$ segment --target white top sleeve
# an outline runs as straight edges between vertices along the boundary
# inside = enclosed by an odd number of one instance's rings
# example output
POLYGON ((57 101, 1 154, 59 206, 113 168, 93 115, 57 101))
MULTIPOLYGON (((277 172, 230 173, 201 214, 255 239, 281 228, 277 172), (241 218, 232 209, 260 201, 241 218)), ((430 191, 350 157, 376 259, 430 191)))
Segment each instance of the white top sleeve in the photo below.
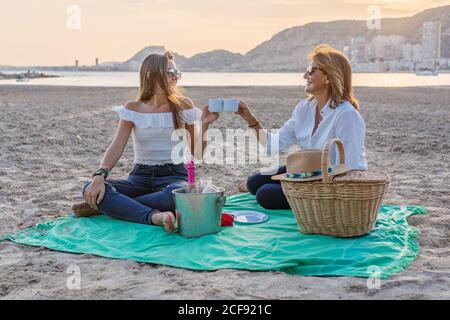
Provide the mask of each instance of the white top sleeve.
POLYGON ((185 110, 182 111, 182 118, 185 122, 185 123, 190 125, 197 121, 200 121, 201 119, 202 114, 202 110, 196 107, 193 107, 193 108, 185 110))
MULTIPOLYGON (((115 106, 111 108, 114 112, 118 113, 120 119, 134 122, 136 124, 141 127, 149 127, 153 125, 151 120, 156 117, 164 117, 164 120, 172 121, 172 116, 170 112, 160 113, 138 113, 128 109, 123 106, 115 106)), ((180 113, 183 121, 188 124, 192 124, 197 121, 201 121, 202 110, 196 107, 192 107, 194 108, 184 110, 180 113)), ((168 121, 164 121, 165 126, 167 126, 168 121)), ((156 120, 160 121, 159 118, 156 120)), ((168 125, 170 126, 170 122, 168 125)))
POLYGON ((169 128, 173 127, 173 117, 170 112, 156 113, 142 113, 136 112, 127 108, 123 106, 115 106, 111 109, 119 115, 119 119, 128 121, 133 122, 136 127, 141 128, 157 128, 155 127, 164 128, 169 128))
POLYGON ((293 111, 291 118, 285 122, 278 132, 275 134, 268 132, 267 139, 267 152, 269 155, 276 154, 285 149, 296 142, 295 131, 295 115, 297 107, 293 111))
POLYGON ((367 163, 365 160, 364 142, 365 138, 366 126, 364 121, 357 110, 349 110, 341 113, 336 121, 335 130, 336 137, 343 141, 345 152, 345 164, 352 169, 367 170, 367 163))

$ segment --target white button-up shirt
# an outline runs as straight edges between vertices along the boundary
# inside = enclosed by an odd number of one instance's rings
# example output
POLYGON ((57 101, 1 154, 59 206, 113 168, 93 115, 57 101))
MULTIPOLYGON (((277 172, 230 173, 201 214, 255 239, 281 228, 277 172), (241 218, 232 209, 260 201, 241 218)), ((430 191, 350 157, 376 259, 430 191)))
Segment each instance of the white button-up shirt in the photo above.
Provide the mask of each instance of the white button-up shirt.
MULTIPOLYGON (((267 150, 269 154, 274 154, 284 150, 291 145, 296 144, 302 149, 322 149, 328 140, 334 138, 339 138, 343 142, 345 150, 345 163, 349 168, 354 169, 366 170, 368 167, 365 152, 365 148, 364 144, 366 128, 364 120, 352 104, 346 101, 334 109, 329 107, 330 101, 324 106, 321 112, 322 119, 313 136, 312 132, 315 122, 315 116, 317 104, 316 99, 311 100, 304 100, 299 103, 294 110, 290 119, 286 121, 277 134, 268 133, 268 141, 267 150)), ((330 158, 332 162, 338 163, 339 156, 335 145, 330 149, 330 158)))

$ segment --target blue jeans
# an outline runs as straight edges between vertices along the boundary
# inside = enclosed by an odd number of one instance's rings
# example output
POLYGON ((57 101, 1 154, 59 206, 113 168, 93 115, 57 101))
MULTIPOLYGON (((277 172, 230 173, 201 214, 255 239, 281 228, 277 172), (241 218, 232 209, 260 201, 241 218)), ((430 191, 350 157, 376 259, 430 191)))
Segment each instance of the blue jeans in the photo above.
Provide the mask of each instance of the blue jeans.
MULTIPOLYGON (((152 215, 157 212, 166 211, 175 211, 175 202, 172 194, 172 190, 183 187, 187 179, 187 174, 184 164, 168 164, 151 166, 136 164, 127 179, 121 180, 111 180, 107 179, 105 182, 105 194, 98 207, 102 213, 115 218, 128 221, 145 224, 152 224, 152 215)), ((82 192, 83 196, 87 187, 91 182, 88 182, 84 187, 82 192)))
MULTIPOLYGON (((247 187, 250 193, 256 196, 258 204, 267 209, 291 209, 283 192, 280 181, 275 181, 271 179, 272 175, 263 175, 260 173, 250 176, 247 180, 247 187)), ((286 167, 284 166, 279 168, 276 174, 286 173, 286 167)))

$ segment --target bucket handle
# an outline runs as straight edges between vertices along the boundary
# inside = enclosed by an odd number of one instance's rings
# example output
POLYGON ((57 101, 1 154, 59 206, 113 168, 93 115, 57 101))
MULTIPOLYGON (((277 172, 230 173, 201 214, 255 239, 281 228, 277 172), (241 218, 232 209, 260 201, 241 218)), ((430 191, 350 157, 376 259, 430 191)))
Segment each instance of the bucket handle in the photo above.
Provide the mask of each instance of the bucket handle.
POLYGON ((217 197, 216 202, 217 200, 217 204, 223 206, 225 204, 226 200, 226 196, 224 195, 217 197))
POLYGON ((345 152, 343 143, 340 139, 336 138, 328 140, 324 147, 322 153, 321 166, 323 178, 322 182, 327 183, 331 183, 332 181, 332 176, 331 178, 328 171, 329 163, 329 150, 330 146, 334 143, 337 145, 339 153, 339 161, 341 165, 345 165, 345 152))

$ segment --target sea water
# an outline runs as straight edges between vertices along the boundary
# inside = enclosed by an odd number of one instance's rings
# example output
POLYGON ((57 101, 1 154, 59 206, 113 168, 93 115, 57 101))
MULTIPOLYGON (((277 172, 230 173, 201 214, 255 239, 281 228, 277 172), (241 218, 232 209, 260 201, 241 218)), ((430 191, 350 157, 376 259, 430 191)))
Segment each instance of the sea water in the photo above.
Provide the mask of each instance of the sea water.
MULTIPOLYGON (((228 86, 300 86, 306 85, 301 73, 222 73, 200 72, 184 72, 182 78, 179 82, 179 86, 217 86, 221 87, 228 86)), ((76 72, 64 71, 43 71, 47 74, 60 76, 57 78, 51 78, 33 79, 27 82, 20 83, 15 80, 0 80, 0 85, 18 85, 25 86, 38 85, 61 86, 77 86, 90 87, 94 86, 103 87, 139 87, 139 76, 138 72, 92 72, 80 71, 76 72)), ((354 73, 353 78, 353 86, 381 87, 408 87, 431 86, 450 86, 450 73, 441 73, 436 76, 418 76, 413 73, 354 73)), ((19 73, 22 71, 0 71, 4 73, 19 73)))

